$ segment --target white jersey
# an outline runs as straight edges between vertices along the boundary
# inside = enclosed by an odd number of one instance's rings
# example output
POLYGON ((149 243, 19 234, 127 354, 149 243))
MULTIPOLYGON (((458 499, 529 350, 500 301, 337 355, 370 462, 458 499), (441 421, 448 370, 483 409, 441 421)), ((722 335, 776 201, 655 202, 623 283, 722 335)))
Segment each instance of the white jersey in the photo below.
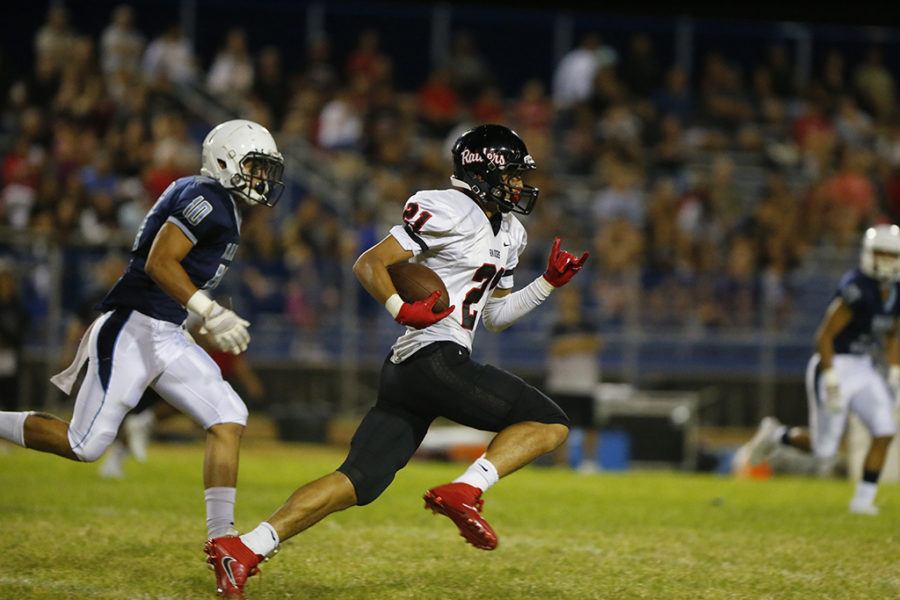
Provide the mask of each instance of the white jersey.
POLYGON ((452 341, 471 350, 475 333, 482 309, 494 288, 509 289, 514 285, 513 273, 527 242, 527 235, 521 223, 510 213, 502 214, 497 232, 479 205, 465 193, 457 189, 419 191, 409 199, 404 206, 403 218, 404 224, 393 227, 389 232, 403 248, 414 252, 412 261, 428 267, 442 279, 448 292, 450 304, 455 305, 453 313, 435 324, 420 330, 409 327, 393 346, 392 361, 399 363, 424 346, 437 341, 452 341))

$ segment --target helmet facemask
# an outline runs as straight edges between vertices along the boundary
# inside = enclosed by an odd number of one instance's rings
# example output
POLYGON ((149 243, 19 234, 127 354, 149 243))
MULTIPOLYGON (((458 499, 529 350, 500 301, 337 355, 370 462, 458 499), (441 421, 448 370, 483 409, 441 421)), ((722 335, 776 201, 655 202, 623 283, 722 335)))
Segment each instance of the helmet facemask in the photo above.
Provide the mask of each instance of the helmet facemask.
POLYGON ((867 275, 886 283, 900 282, 900 229, 895 225, 881 225, 868 229, 864 235, 860 260, 861 270, 867 275))
POLYGON ((875 278, 885 282, 900 282, 900 255, 887 251, 871 250, 864 254, 863 261, 866 265, 866 272, 875 278))
POLYGON ((282 178, 284 167, 283 159, 258 152, 250 152, 240 161, 240 173, 236 173, 231 176, 229 191, 241 197, 247 204, 254 205, 259 204, 271 207, 277 203, 284 189, 282 178))
POLYGON ((455 176, 456 180, 464 182, 473 193, 484 202, 494 202, 502 213, 513 212, 525 215, 531 214, 539 195, 539 188, 527 185, 523 182, 527 172, 536 169, 533 159, 527 155, 522 163, 510 163, 499 165, 492 161, 488 161, 483 176, 471 172, 464 172, 461 177, 455 176), (519 180, 522 185, 515 185, 515 180, 519 180))
MULTIPOLYGON (((496 202, 501 212, 515 212, 520 214, 527 215, 531 213, 539 195, 539 188, 526 185, 524 179, 528 170, 535 169, 531 160, 531 168, 524 165, 511 165, 504 167, 496 167, 496 183, 489 186, 488 199, 496 202)), ((493 173, 489 165, 488 178, 493 173)))

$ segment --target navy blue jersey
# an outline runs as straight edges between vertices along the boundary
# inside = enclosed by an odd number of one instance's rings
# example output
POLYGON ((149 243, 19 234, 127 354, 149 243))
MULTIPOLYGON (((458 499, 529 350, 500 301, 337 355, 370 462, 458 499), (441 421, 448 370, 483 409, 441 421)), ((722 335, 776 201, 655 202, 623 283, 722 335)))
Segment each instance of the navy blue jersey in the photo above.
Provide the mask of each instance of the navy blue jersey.
POLYGON ((880 342, 893 326, 900 313, 900 284, 892 284, 888 298, 883 300, 881 282, 864 274, 857 268, 844 274, 835 295, 843 300, 852 312, 852 319, 834 339, 834 352, 841 354, 862 354, 871 352, 877 348, 880 342))
POLYGON ((176 180, 163 193, 144 219, 137 233, 131 252, 132 258, 126 271, 97 307, 104 312, 119 307, 131 308, 151 317, 179 324, 185 320, 187 313, 180 303, 168 296, 145 272, 144 267, 152 244, 161 227, 168 222, 178 227, 195 244, 181 263, 194 285, 201 289, 211 290, 217 286, 230 265, 239 245, 241 217, 236 205, 227 191, 215 180, 202 176, 191 176, 176 180))

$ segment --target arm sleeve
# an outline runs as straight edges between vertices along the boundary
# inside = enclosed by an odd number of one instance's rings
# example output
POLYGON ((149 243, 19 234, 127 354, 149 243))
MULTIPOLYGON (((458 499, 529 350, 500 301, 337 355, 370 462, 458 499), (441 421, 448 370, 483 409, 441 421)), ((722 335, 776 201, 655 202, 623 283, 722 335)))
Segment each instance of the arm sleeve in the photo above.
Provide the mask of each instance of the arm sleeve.
POLYGON ((524 251, 527 244, 527 234, 523 226, 515 220, 517 225, 514 236, 515 242, 517 246, 515 252, 511 252, 508 257, 506 267, 498 285, 499 289, 512 289, 514 286, 514 273, 519 261, 521 255, 524 251))
POLYGON ((513 293, 501 298, 490 297, 482 310, 482 320, 489 331, 496 332, 502 331, 545 301, 555 288, 545 280, 542 275, 530 284, 517 292, 513 293))
POLYGON ((225 211, 229 208, 222 204, 221 199, 198 187, 190 186, 184 190, 174 204, 173 209, 166 221, 177 226, 194 245, 203 240, 208 240, 216 237, 228 229, 231 217, 225 211))
POLYGON ((402 216, 403 224, 392 227, 390 233, 400 244, 404 249, 412 251, 415 256, 422 252, 439 250, 450 242, 456 234, 455 227, 459 218, 447 203, 429 197, 421 192, 413 196, 405 203, 402 216))

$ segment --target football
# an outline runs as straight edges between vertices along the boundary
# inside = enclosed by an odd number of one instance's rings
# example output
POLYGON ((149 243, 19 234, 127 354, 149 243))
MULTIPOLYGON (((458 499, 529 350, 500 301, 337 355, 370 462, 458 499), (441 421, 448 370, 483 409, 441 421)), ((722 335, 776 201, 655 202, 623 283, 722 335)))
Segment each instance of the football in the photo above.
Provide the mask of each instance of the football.
POLYGON ((443 281, 436 273, 424 265, 408 262, 401 262, 388 266, 388 272, 399 295, 406 302, 413 302, 424 299, 436 290, 440 292, 440 296, 432 309, 435 313, 445 310, 449 305, 449 296, 443 281))

